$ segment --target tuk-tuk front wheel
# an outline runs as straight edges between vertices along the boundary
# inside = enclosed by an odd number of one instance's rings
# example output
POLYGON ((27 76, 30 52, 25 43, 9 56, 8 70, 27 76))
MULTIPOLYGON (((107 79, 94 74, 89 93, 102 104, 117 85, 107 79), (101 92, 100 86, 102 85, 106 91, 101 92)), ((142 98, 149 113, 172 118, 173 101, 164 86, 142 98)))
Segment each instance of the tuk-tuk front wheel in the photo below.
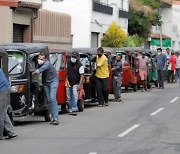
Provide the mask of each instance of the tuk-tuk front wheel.
POLYGON ((51 120, 50 112, 51 111, 48 110, 44 111, 44 118, 46 122, 50 122, 51 120))
POLYGON ((83 112, 84 110, 84 99, 80 99, 79 101, 78 99, 78 104, 77 105, 79 112, 83 112))
POLYGON ((133 84, 133 89, 136 93, 137 89, 137 84, 133 84))

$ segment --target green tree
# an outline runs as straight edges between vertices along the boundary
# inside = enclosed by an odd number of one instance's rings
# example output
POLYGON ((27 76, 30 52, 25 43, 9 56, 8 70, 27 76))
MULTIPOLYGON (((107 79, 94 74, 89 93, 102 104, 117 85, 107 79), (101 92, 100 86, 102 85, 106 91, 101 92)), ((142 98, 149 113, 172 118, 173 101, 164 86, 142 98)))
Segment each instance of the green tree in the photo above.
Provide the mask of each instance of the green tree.
POLYGON ((136 34, 146 39, 149 37, 150 31, 152 27, 152 25, 160 25, 161 17, 159 11, 158 12, 160 5, 160 1, 158 0, 131 0, 130 2, 133 4, 130 4, 129 19, 128 31, 129 35, 136 35, 136 34), (138 4, 138 7, 135 5, 138 4))
POLYGON ((106 31, 104 36, 102 37, 101 42, 102 46, 107 47, 113 47, 118 48, 123 46, 123 42, 124 42, 126 35, 124 31, 122 30, 121 26, 117 25, 116 22, 112 22, 109 27, 107 31, 106 31))
POLYGON ((144 42, 145 41, 144 38, 140 37, 137 35, 133 35, 131 36, 127 36, 124 42, 123 46, 126 47, 138 47, 142 46, 142 45, 144 42))

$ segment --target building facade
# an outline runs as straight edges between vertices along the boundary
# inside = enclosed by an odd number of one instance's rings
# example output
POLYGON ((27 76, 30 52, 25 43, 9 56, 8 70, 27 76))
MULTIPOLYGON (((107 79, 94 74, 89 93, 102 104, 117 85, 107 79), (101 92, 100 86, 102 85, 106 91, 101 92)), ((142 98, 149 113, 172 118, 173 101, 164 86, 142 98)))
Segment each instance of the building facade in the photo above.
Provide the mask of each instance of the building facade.
POLYGON ((97 47, 101 45, 101 39, 104 34, 108 28, 110 24, 114 21, 119 25, 120 25, 125 32, 127 32, 128 26, 128 18, 129 4, 128 0, 65 0, 61 2, 55 2, 52 0, 48 0, 44 2, 43 3, 43 9, 47 9, 47 10, 66 13, 71 15, 72 21, 72 29, 73 43, 73 47, 97 47))
MULTIPOLYGON (((162 36, 163 42, 162 40, 163 49, 167 48, 168 47, 174 50, 180 50, 180 13, 180 1, 172 0, 162 0, 161 10, 162 22, 162 36)), ((157 42, 155 46, 151 45, 151 48, 155 48, 157 45, 159 48, 160 44, 160 27, 153 27, 151 36, 151 43, 154 39, 152 36, 156 36, 156 42, 157 42)))
POLYGON ((50 48, 70 48, 72 47, 71 24, 71 17, 67 14, 60 13, 47 11, 45 10, 40 10, 41 6, 41 1, 39 0, 24 0, 20 1, 16 0, 0 0, 0 20, 2 21, 0 27, 0 43, 31 43, 29 42, 36 43, 46 43, 48 44, 50 48), (38 3, 33 3, 36 1, 38 3))

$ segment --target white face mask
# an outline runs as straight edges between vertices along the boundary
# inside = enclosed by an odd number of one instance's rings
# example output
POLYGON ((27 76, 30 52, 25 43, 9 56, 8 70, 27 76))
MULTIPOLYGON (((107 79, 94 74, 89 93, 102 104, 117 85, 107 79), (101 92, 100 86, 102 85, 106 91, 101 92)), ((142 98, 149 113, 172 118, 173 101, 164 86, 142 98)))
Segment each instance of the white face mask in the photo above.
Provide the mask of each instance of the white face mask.
POLYGON ((41 65, 45 62, 44 61, 39 59, 38 60, 38 64, 41 65))
POLYGON ((72 63, 76 63, 77 59, 72 57, 71 56, 71 61, 72 63))
POLYGON ((159 53, 158 51, 158 55, 161 55, 160 51, 159 53))

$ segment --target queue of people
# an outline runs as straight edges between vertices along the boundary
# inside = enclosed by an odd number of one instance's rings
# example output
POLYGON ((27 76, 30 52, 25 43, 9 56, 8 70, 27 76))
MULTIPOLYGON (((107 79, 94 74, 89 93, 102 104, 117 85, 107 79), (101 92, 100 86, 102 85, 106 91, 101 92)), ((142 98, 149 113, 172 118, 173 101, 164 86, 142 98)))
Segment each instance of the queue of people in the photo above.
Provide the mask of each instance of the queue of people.
MULTIPOLYGON (((122 71, 123 64, 122 63, 122 55, 116 55, 114 63, 111 66, 109 71, 110 62, 113 62, 105 56, 103 47, 99 47, 97 50, 96 63, 95 77, 95 81, 97 93, 98 107, 109 106, 108 89, 108 81, 110 70, 112 73, 114 100, 116 102, 121 102, 122 71)), ((50 124, 55 125, 59 125, 58 104, 57 105, 56 95, 58 84, 58 78, 57 73, 54 67, 47 58, 46 52, 41 52, 38 57, 38 61, 39 69, 33 70, 32 75, 34 77, 42 72, 43 79, 43 83, 48 102, 50 105, 51 120, 50 124)), ((66 90, 68 109, 69 115, 77 115, 76 111, 78 111, 77 106, 78 99, 78 95, 79 91, 83 88, 84 74, 84 67, 79 59, 79 54, 73 51, 68 62, 67 60, 67 64, 66 90)), ((168 82, 172 82, 171 83, 179 81, 180 83, 180 57, 178 52, 175 53, 168 50, 168 57, 163 53, 161 48, 157 48, 157 53, 154 59, 155 67, 157 71, 158 77, 158 87, 164 89, 165 70, 168 68, 168 82)), ((0 140, 4 139, 3 138, 4 129, 6 133, 6 138, 9 139, 17 136, 17 135, 7 113, 7 105, 9 101, 8 97, 9 93, 8 89, 10 84, 0 68, 0 78, 3 80, 0 80, 0 98, 2 103, 0 103, 0 140)), ((141 79, 142 87, 142 91, 147 91, 147 78, 149 71, 148 62, 148 58, 145 52, 136 52, 138 53, 134 58, 139 70, 139 74, 141 79)))

